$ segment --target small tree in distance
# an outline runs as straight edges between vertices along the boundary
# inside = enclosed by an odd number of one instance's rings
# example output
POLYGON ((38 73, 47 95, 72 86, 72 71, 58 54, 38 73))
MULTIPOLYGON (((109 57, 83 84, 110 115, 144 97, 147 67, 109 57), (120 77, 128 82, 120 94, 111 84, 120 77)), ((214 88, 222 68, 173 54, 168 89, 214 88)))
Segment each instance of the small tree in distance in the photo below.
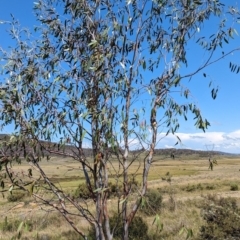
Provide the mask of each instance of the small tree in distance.
MULTIPOLYGON (((0 92, 1 106, 1 127, 14 126, 14 131, 10 138, 1 141, 1 183, 3 188, 7 180, 3 178, 6 174, 11 183, 10 191, 16 187, 29 191, 33 197, 59 211, 69 224, 86 240, 88 233, 77 227, 75 220, 84 217, 95 229, 96 239, 113 239, 116 227, 110 227, 108 207, 110 176, 117 183, 116 206, 117 212, 123 226, 123 239, 128 239, 129 227, 140 206, 147 189, 147 181, 160 129, 166 129, 166 134, 176 133, 179 127, 178 117, 182 115, 186 120, 188 111, 192 112, 196 120, 195 125, 204 131, 209 126, 209 122, 203 118, 197 105, 190 101, 183 104, 176 100, 176 91, 187 100, 191 90, 181 84, 183 79, 189 79, 210 65, 220 60, 239 48, 215 57, 214 53, 231 39, 235 33, 233 26, 239 16, 238 9, 233 7, 227 9, 219 0, 170 0, 162 1, 140 0, 119 1, 105 0, 57 0, 39 0, 34 3, 34 12, 40 24, 35 29, 36 33, 32 36, 29 32, 21 29, 17 20, 12 19, 10 34, 16 42, 16 46, 7 51, 1 48, 2 72, 2 84, 0 92), (71 158, 79 164, 83 173, 95 210, 91 211, 87 202, 83 201, 77 202, 50 179, 41 166, 41 161, 53 154, 71 158), (198 68, 187 71, 187 50, 189 45, 205 51, 207 56, 198 68), (201 29, 213 16, 219 20, 219 27, 210 37, 201 35, 201 29), (31 168, 21 176, 12 172, 10 166, 15 161, 20 163, 23 159, 30 163, 31 168), (136 193, 133 190, 131 177, 136 177, 136 164, 142 166, 141 183, 136 193), (51 193, 54 197, 34 191, 35 184, 51 193), (83 148, 90 143, 93 157, 87 157, 83 148), (135 154, 130 154, 132 142, 137 143, 140 150, 135 154), (69 150, 65 152, 65 145, 69 145, 69 150), (134 201, 130 197, 135 194, 134 201), (225 21, 228 16, 231 20, 225 21), (44 185, 40 179, 44 179, 44 185)), ((217 89, 210 89, 214 100, 216 96, 217 89)))

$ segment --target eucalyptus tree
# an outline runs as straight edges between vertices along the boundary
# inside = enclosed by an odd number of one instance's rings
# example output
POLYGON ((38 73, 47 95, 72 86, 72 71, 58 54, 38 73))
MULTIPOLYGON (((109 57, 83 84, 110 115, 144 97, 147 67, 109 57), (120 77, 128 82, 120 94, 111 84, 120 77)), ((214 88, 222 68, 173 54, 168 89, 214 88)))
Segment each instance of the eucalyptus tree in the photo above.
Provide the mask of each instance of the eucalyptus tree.
MULTIPOLYGON (((34 33, 22 28, 17 20, 13 18, 9 28, 11 36, 15 41, 16 45, 9 50, 1 49, 2 70, 1 101, 1 125, 2 129, 9 125, 14 129, 12 135, 1 141, 1 183, 3 188, 8 176, 11 183, 11 189, 18 188, 28 191, 35 198, 60 212, 69 224, 86 240, 88 233, 77 226, 78 219, 84 218, 94 227, 97 239, 113 239, 116 226, 110 226, 109 217, 109 193, 110 183, 116 184, 116 208, 123 225, 123 239, 128 239, 129 227, 143 200, 147 187, 147 181, 160 131, 175 134, 179 127, 178 117, 182 115, 187 120, 187 112, 192 112, 196 120, 195 127, 205 130, 209 126, 209 122, 203 118, 197 105, 188 98, 191 90, 181 84, 183 79, 190 79, 210 65, 220 60, 231 52, 218 54, 218 48, 223 48, 235 34, 234 26, 239 16, 238 8, 226 8, 219 0, 131 0, 127 1, 117 0, 38 0, 34 5, 34 12, 39 25, 35 27, 34 33), (42 167, 42 162, 54 155, 71 158, 81 167, 91 201, 77 201, 50 178, 42 167), (200 49, 206 54, 197 68, 188 69, 188 46, 200 49), (29 171, 22 175, 12 172, 10 167, 12 163, 26 160, 30 166, 29 171), (220 24, 210 36, 204 35, 204 27, 212 18, 220 24), (141 183, 136 191, 133 190, 133 180, 141 170, 141 183), (178 102, 174 90, 178 91, 180 96, 187 99, 184 104, 178 102), (90 157, 86 155, 85 146, 90 146, 92 153, 90 157), (52 195, 43 194, 43 190, 50 192, 52 195), (131 155, 131 149, 139 150, 131 155), (92 212, 89 204, 96 207, 92 212)), ((217 89, 212 88, 212 98, 216 97, 217 89)))

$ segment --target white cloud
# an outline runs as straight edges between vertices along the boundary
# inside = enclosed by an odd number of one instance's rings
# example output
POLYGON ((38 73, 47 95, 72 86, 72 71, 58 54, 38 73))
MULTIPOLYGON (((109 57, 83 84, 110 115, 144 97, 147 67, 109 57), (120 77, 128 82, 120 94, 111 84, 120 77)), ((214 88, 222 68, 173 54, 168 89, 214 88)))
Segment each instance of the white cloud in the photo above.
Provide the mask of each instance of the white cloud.
POLYGON ((82 147, 85 148, 91 148, 92 147, 91 143, 85 142, 83 142, 82 147))
MULTIPOLYGON (((170 134, 166 137, 166 133, 159 133, 157 137, 157 144, 156 148, 185 148, 199 150, 210 150, 221 151, 231 153, 240 153, 240 129, 232 132, 209 132, 187 133, 179 132, 174 135, 170 134), (181 143, 177 144, 178 140, 177 135, 181 139, 181 143)), ((143 143, 142 146, 137 138, 129 138, 129 145, 130 149, 139 149, 143 147, 148 148, 149 144, 143 143)), ((151 133, 149 133, 149 143, 151 138, 151 133)), ((120 145, 123 146, 123 141, 120 145)))
POLYGON ((240 153, 240 130, 235 130, 237 131, 229 132, 217 132, 195 133, 184 133, 180 132, 175 135, 170 134, 167 136, 165 136, 165 133, 161 133, 157 136, 159 141, 157 147, 161 148, 165 148, 176 147, 180 146, 184 148, 198 149, 207 150, 211 150, 224 151, 232 153, 240 153), (181 139, 181 143, 176 146, 175 145, 177 141, 178 140, 176 136, 177 136, 181 139))
MULTIPOLYGON (((143 143, 141 145, 138 138, 129 138, 128 140, 128 144, 130 149, 133 150, 141 149, 142 147, 146 148, 148 147, 147 144, 143 143)), ((120 144, 120 147, 124 148, 124 142, 123 140, 120 144)))
POLYGON ((168 146, 167 144, 163 146, 166 148, 173 148, 173 146, 169 145, 168 146))
POLYGON ((238 131, 231 132, 227 134, 224 134, 224 138, 235 141, 235 140, 238 141, 240 140, 240 130, 236 130, 238 131))

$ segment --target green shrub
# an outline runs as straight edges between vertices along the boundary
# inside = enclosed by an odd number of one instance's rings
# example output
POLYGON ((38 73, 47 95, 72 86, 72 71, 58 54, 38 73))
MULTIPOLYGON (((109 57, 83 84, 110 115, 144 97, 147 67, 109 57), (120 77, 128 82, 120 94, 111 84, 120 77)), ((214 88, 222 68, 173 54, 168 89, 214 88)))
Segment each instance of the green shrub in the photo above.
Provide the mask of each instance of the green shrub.
POLYGON ((196 186, 194 185, 188 185, 185 189, 185 191, 190 192, 191 192, 196 190, 196 186))
MULTIPOLYGON (((86 183, 80 183, 78 187, 73 194, 73 197, 77 198, 88 199, 92 197, 92 195, 87 186, 86 183)), ((122 195, 123 190, 122 185, 114 184, 116 183, 109 182, 108 185, 108 189, 106 190, 108 193, 109 194, 108 197, 114 197, 118 195, 116 194, 120 194, 122 195)), ((136 191, 139 185, 139 183, 133 178, 129 183, 131 184, 129 184, 131 187, 131 191, 134 192, 136 191)), ((93 182, 92 185, 93 187, 93 182)))
POLYGON ((165 181, 169 182, 170 184, 171 180, 172 177, 169 172, 167 172, 163 178, 162 176, 162 180, 165 181))
MULTIPOLYGON (((0 222, 0 230, 4 232, 16 232, 18 228, 22 221, 19 219, 12 219, 10 222, 6 216, 3 222, 0 222)), ((32 224, 31 220, 25 220, 24 223, 24 229, 27 231, 32 231, 33 229, 33 222, 32 224)))
MULTIPOLYGON (((135 216, 132 222, 129 227, 129 240, 133 240, 137 239, 142 240, 150 240, 149 236, 148 235, 148 226, 140 216, 135 216)), ((114 214, 113 217, 110 218, 110 228, 112 229, 116 226, 114 233, 114 240, 118 240, 122 239, 123 228, 122 219, 118 214, 114 214)), ((88 239, 90 240, 94 240, 95 238, 95 231, 94 227, 92 227, 89 232, 88 239)))
POLYGON ((197 183, 197 190, 203 190, 203 187, 200 182, 198 185, 197 183))
MULTIPOLYGON (((78 198, 87 199, 92 197, 92 195, 87 186, 86 183, 83 183, 79 185, 74 194, 74 197, 78 198)), ((116 196, 119 191, 121 191, 121 189, 119 189, 119 186, 110 182, 108 186, 108 190, 107 190, 109 194, 109 198, 111 196, 116 196)))
POLYGON ((231 184, 230 189, 232 191, 238 191, 238 185, 236 183, 232 183, 234 184, 231 184))
POLYGON ((74 197, 78 198, 87 199, 91 197, 92 197, 92 196, 86 184, 87 183, 83 183, 79 184, 79 185, 74 194, 74 197))
POLYGON ((209 195, 205 202, 204 202, 202 206, 203 212, 202 210, 202 215, 207 224, 201 226, 200 231, 200 236, 199 234, 200 239, 216 240, 235 239, 240 239, 240 211, 234 198, 218 198, 213 195, 209 195))
POLYGON ((130 180, 131 190, 132 192, 136 192, 139 186, 139 182, 134 178, 132 178, 131 182, 130 180))
POLYGON ((0 230, 3 232, 12 232, 16 231, 20 223, 20 221, 19 220, 15 220, 9 221, 7 217, 5 217, 3 222, 0 223, 0 230))
POLYGON ((9 202, 16 202, 20 201, 26 196, 26 192, 22 191, 15 191, 11 192, 8 196, 7 199, 9 202))
POLYGON ((116 197, 119 193, 122 194, 122 186, 119 185, 111 182, 110 182, 108 184, 108 189, 109 197, 116 197))
POLYGON ((185 187, 183 187, 183 190, 189 192, 198 191, 199 190, 203 190, 203 187, 200 183, 196 185, 192 184, 194 185, 189 185, 189 184, 185 187))
POLYGON ((158 189, 149 189, 146 194, 144 199, 143 200, 143 207, 139 210, 147 215, 153 215, 157 213, 161 210, 162 206, 162 196, 158 189))
POLYGON ((214 190, 216 188, 215 185, 211 184, 212 185, 207 185, 206 188, 206 190, 214 190))

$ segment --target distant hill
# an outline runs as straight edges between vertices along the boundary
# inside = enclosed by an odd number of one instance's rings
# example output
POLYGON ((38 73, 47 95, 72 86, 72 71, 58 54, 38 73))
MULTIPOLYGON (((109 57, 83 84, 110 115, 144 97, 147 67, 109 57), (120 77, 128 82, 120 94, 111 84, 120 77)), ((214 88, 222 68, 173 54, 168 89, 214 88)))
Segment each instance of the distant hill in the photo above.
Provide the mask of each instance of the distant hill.
MULTIPOLYGON (((202 158, 206 158, 218 155, 227 156, 240 156, 240 154, 235 154, 218 151, 213 151, 186 149, 168 148, 164 148, 166 149, 155 149, 155 155, 161 156, 165 156, 174 158, 175 157, 179 157, 189 155, 198 155, 198 157, 202 158)), ((90 148, 86 148, 84 149, 83 149, 86 156, 88 157, 92 156, 92 151, 90 148)), ((66 145, 63 151, 66 152, 72 152, 73 149, 74 151, 74 147, 70 145, 66 145)), ((43 143, 49 146, 50 145, 54 146, 55 149, 57 149, 57 144, 52 143, 45 141, 43 141, 43 143)), ((8 139, 8 136, 10 135, 4 134, 0 134, 0 141, 4 139, 8 139)), ((130 151, 134 154, 136 154, 144 151, 144 149, 140 150, 138 150, 130 151)), ((54 155, 56 154, 52 154, 50 155, 54 155)))
POLYGON ((168 148, 164 149, 156 149, 155 152, 158 155, 164 154, 165 155, 170 155, 172 154, 177 156, 186 155, 192 155, 194 154, 199 156, 200 157, 208 157, 216 155, 221 155, 226 156, 235 155, 237 154, 233 154, 219 151, 196 150, 190 149, 181 149, 171 148, 168 148))

